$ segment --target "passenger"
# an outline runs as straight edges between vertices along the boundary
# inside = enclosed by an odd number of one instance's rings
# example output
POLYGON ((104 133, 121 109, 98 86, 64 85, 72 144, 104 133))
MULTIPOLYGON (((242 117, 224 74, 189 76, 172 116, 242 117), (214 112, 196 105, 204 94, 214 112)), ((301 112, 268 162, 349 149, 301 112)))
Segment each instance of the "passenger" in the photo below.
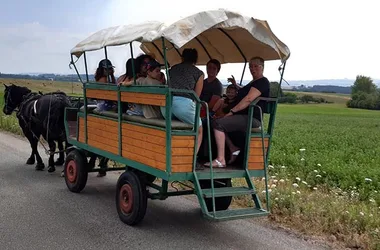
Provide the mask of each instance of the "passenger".
POLYGON ((135 59, 135 67, 137 74, 136 73, 136 78, 143 77, 147 77, 147 65, 150 61, 154 60, 152 56, 145 54, 143 54, 139 56, 135 59))
MULTIPOLYGON (((170 79, 169 86, 170 88, 180 90, 194 90, 197 96, 200 96, 201 92, 203 88, 204 76, 203 72, 195 66, 198 58, 197 50, 188 48, 183 50, 182 57, 182 63, 175 65, 170 69, 169 74, 170 79)), ((179 93, 173 92, 172 114, 173 116, 183 122, 189 124, 194 125, 196 117, 195 116, 196 107, 195 102, 191 99, 191 95, 186 93, 179 93)), ((202 122, 199 116, 199 127, 198 143, 197 154, 202 140, 202 122)), ((161 106, 161 112, 165 118, 165 108, 161 106)))
MULTIPOLYGON (((122 81, 123 82, 126 81, 131 81, 129 80, 133 79, 133 73, 132 64, 132 60, 134 60, 136 59, 130 58, 126 63, 126 73, 120 76, 117 80, 117 84, 120 85, 122 81)), ((133 62, 137 63, 135 61, 133 62)))
MULTIPOLYGON (((263 76, 264 64, 264 60, 259 57, 253 57, 249 63, 249 68, 253 78, 251 82, 239 90, 236 98, 237 100, 237 105, 232 108, 229 113, 222 118, 213 120, 212 125, 214 131, 217 148, 217 157, 213 160, 212 165, 214 167, 226 167, 225 154, 225 146, 226 142, 231 154, 229 164, 233 163, 236 159, 240 152, 240 149, 233 144, 226 134, 232 132, 237 131, 246 132, 248 123, 248 108, 251 102, 260 96, 265 97, 269 96, 270 85, 268 79, 263 76)), ((259 111, 256 107, 253 112, 252 127, 256 128, 261 126, 261 120, 262 122, 259 111)), ((265 101, 259 101, 258 104, 264 113, 265 110, 265 101)), ((210 166, 210 163, 206 163, 205 166, 210 166)), ((236 81, 232 84, 236 85, 236 81)))
MULTIPOLYGON (((203 88, 200 96, 200 100, 208 103, 209 110, 211 111, 213 108, 215 104, 222 96, 223 92, 223 88, 222 84, 217 77, 218 74, 221 68, 221 65, 219 61, 215 59, 211 59, 207 64, 206 68, 208 77, 204 80, 203 88)), ((205 117, 206 113, 206 112, 203 106, 202 105, 201 112, 201 117, 205 117)))
MULTIPOLYGON (((114 75, 114 67, 111 62, 111 61, 107 59, 104 59, 99 62, 99 64, 95 74, 95 78, 96 82, 107 83, 116 84, 116 81, 114 75)), ((107 100, 103 101, 98 101, 97 109, 101 111, 105 111, 117 109, 117 105, 114 101, 110 101, 107 100)), ((106 176, 106 170, 104 170, 108 167, 108 163, 109 159, 104 157, 99 157, 99 164, 100 170, 98 173, 97 177, 102 177, 106 176)))
MULTIPOLYGON (((111 61, 107 59, 104 59, 100 61, 94 77, 95 77, 96 82, 103 83, 117 84, 116 83, 116 82, 114 74, 114 67, 111 62, 111 61)), ((100 111, 106 111, 113 110, 118 107, 117 106, 114 101, 105 101, 99 100, 97 105, 97 109, 100 111)))
MULTIPOLYGON (((157 61, 153 60, 147 63, 147 77, 141 77, 136 80, 136 85, 162 85, 161 81, 160 83, 161 78, 161 74, 160 67, 163 65, 160 65, 157 61)), ((159 106, 146 105, 142 104, 143 105, 134 104, 135 106, 133 110, 129 110, 128 109, 127 114, 144 116, 146 118, 163 118, 162 114, 161 114, 159 106)), ((133 78, 130 81, 126 82, 122 82, 122 85, 127 86, 131 86, 134 82, 133 78)))
POLYGON ((235 85, 231 84, 227 86, 226 92, 226 96, 222 98, 219 99, 214 106, 210 114, 213 118, 221 118, 228 114, 232 107, 233 108, 236 104, 236 98, 238 91, 235 85))

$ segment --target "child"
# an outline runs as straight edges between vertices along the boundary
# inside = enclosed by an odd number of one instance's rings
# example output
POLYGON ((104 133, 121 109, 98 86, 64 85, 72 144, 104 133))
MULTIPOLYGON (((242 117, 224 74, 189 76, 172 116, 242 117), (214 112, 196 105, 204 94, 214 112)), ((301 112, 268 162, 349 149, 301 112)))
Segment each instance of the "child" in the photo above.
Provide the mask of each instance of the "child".
POLYGON ((212 118, 219 118, 223 117, 228 113, 229 113, 231 108, 233 108, 236 104, 236 98, 238 90, 234 84, 229 84, 226 90, 226 96, 222 98, 219 99, 214 106, 211 113, 210 114, 212 118))
MULTIPOLYGON (((147 63, 147 77, 139 77, 136 81, 136 85, 162 85, 162 77, 160 69, 161 66, 157 61, 153 60, 147 63)), ((134 104, 135 103, 130 103, 129 109, 127 110, 127 114, 132 115, 136 115, 143 116, 146 118, 163 118, 158 106, 134 104)), ((131 80, 120 83, 124 86, 131 86, 134 82, 133 78, 131 80)))

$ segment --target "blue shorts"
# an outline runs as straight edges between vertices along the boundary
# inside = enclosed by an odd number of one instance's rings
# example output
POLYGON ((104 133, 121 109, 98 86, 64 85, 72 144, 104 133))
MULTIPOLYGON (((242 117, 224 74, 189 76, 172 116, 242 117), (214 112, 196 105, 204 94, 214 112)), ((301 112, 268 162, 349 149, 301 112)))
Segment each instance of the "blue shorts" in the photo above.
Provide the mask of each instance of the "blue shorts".
MULTIPOLYGON (((188 98, 179 96, 173 96, 172 109, 172 115, 179 120, 185 123, 193 125, 195 124, 195 119, 196 107, 195 102, 188 98)), ((161 112, 165 119, 165 107, 161 107, 161 112)), ((200 116, 199 118, 199 127, 203 126, 202 125, 202 122, 200 116)))

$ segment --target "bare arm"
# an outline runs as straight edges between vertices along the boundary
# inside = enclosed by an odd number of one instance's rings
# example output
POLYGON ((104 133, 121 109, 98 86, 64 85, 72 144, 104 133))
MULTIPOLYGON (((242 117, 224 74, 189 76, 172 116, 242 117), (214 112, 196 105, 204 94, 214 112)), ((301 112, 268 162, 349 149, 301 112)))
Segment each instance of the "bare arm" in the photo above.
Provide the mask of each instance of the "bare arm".
POLYGON ((248 107, 253 100, 254 100, 261 95, 261 93, 257 88, 251 87, 250 91, 248 93, 235 107, 231 109, 233 112, 237 112, 242 110, 248 107))
POLYGON ((237 84, 235 79, 233 75, 231 75, 231 78, 228 78, 227 81, 230 82, 239 89, 243 87, 237 84))
POLYGON ((203 73, 199 78, 195 86, 194 92, 195 91, 198 97, 200 96, 203 88, 204 77, 203 73))

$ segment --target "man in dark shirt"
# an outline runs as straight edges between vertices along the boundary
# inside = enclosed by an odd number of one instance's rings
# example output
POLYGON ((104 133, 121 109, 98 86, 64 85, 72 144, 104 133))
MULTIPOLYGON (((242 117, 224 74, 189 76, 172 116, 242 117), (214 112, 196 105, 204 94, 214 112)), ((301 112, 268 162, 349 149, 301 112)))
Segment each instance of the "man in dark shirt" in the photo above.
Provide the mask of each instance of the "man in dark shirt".
POLYGON ((205 79, 202 91, 200 97, 201 100, 207 102, 208 104, 211 100, 213 96, 217 96, 219 99, 222 95, 223 89, 223 87, 221 83, 217 77, 217 75, 220 71, 221 65, 219 61, 215 59, 211 59, 207 64, 207 72, 208 78, 205 79))
MULTIPOLYGON (((264 64, 264 60, 259 57, 253 57, 249 63, 249 68, 253 78, 251 82, 239 90, 237 97, 238 102, 236 106, 231 109, 229 113, 222 118, 214 120, 212 124, 214 130, 216 145, 217 143, 217 158, 212 163, 213 167, 226 167, 225 154, 225 146, 226 142, 231 153, 230 164, 234 161, 240 152, 240 150, 231 142, 225 134, 228 133, 237 131, 246 132, 249 119, 248 114, 248 109, 251 102, 259 97, 269 97, 270 84, 267 78, 263 76, 264 64)), ((257 127, 261 126, 261 117, 258 109, 255 108, 252 121, 252 127, 257 127)), ((265 101, 261 101, 257 104, 263 109, 265 108, 265 101)), ((209 162, 204 165, 209 167, 209 162)))

